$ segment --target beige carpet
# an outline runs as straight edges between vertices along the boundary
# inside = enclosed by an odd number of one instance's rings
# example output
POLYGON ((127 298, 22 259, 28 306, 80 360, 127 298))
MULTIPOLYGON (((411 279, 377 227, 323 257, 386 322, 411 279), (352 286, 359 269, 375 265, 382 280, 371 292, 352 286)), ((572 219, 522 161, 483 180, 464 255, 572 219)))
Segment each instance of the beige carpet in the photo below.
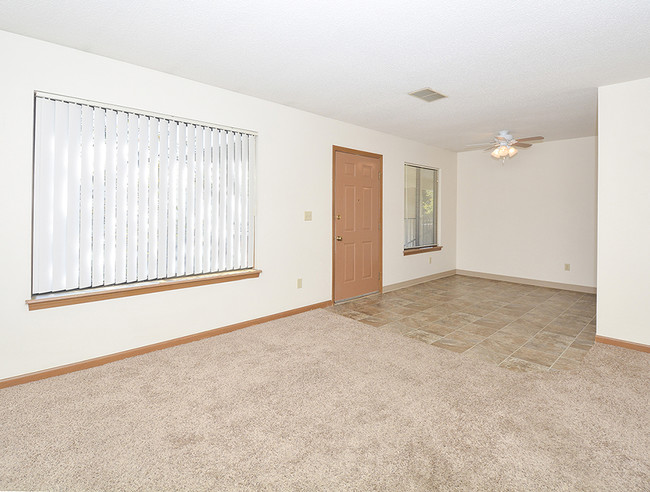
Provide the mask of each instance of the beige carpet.
POLYGON ((518 373, 368 326, 323 310, 319 310, 89 370, 0 391, 0 490, 569 490, 646 490, 650 489, 650 355, 596 344, 577 372, 518 373))

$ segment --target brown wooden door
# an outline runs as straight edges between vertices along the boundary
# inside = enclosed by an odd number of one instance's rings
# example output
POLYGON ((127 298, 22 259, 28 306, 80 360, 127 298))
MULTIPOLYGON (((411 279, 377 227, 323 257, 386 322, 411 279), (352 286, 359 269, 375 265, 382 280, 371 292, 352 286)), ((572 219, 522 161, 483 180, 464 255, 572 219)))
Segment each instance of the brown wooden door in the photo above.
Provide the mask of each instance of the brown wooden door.
POLYGON ((376 292, 381 291, 381 178, 382 156, 346 149, 342 150, 334 148, 334 215, 333 220, 334 240, 334 271, 333 293, 334 302, 376 292))

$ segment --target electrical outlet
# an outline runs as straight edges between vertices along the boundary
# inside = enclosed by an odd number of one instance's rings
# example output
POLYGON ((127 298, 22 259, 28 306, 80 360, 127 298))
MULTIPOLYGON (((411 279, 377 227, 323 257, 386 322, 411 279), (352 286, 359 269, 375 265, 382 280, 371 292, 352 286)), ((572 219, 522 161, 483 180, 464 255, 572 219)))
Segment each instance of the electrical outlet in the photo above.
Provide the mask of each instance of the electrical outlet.
POLYGON ((564 264, 564 270, 566 271, 570 271, 570 264, 566 263, 568 264, 564 264))
POLYGON ((300 289, 302 288, 302 278, 298 278, 297 281, 297 288, 300 289))
POLYGON ((304 214, 304 221, 312 221, 312 211, 305 211, 304 214))

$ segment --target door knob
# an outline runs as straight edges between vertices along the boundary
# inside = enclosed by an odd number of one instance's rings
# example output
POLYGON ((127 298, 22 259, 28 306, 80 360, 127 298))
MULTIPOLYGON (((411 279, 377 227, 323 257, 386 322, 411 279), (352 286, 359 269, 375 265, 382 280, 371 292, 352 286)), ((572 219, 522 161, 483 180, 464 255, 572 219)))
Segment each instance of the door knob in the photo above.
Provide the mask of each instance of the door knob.
POLYGON ((336 241, 342 241, 342 236, 336 236, 336 241))

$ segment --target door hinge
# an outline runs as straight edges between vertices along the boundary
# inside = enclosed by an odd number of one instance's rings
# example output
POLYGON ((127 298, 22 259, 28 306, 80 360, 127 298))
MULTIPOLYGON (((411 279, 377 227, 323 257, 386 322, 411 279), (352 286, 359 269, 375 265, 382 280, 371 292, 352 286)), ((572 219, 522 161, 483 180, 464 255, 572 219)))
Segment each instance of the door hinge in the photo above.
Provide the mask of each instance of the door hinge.
POLYGON ((379 172, 378 175, 380 181, 382 178, 382 172, 379 172))
POLYGON ((381 232, 382 226, 382 225, 380 222, 378 225, 378 228, 381 232))
POLYGON ((382 277, 382 273, 380 272, 379 272, 379 279, 380 281, 382 277))

